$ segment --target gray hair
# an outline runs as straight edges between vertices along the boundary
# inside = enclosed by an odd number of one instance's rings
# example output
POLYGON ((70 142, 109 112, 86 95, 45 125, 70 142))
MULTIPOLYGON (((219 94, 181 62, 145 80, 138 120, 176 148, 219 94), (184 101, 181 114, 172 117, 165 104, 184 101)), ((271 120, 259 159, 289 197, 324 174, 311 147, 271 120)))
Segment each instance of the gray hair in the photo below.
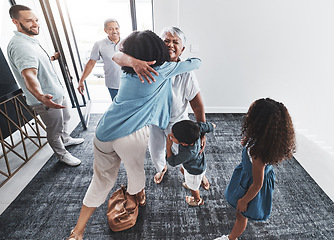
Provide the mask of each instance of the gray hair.
POLYGON ((119 28, 120 26, 118 22, 115 18, 108 18, 110 19, 106 19, 104 22, 104 29, 106 29, 108 24, 108 23, 112 22, 116 22, 119 28))
POLYGON ((165 27, 162 31, 160 35, 160 36, 163 40, 166 36, 168 32, 169 33, 174 36, 176 35, 177 37, 181 39, 182 45, 184 47, 186 43, 186 39, 185 35, 182 30, 181 31, 178 27, 172 26, 170 27, 165 27))

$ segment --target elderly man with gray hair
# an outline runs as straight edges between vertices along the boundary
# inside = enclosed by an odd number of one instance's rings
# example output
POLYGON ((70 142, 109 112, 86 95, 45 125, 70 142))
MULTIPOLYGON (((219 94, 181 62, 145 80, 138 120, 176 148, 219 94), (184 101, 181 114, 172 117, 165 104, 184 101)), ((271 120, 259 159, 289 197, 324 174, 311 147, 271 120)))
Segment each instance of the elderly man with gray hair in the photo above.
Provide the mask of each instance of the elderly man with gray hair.
POLYGON ((112 56, 119 51, 120 41, 121 43, 120 34, 120 29, 118 21, 113 18, 111 18, 104 21, 104 31, 107 33, 108 37, 95 43, 91 52, 90 59, 87 63, 85 67, 81 78, 79 82, 78 89, 79 93, 83 95, 85 89, 84 85, 84 81, 89 75, 93 69, 97 61, 102 58, 104 65, 105 80, 105 84, 108 89, 112 99, 116 96, 118 91, 121 73, 121 67, 112 60, 112 56))

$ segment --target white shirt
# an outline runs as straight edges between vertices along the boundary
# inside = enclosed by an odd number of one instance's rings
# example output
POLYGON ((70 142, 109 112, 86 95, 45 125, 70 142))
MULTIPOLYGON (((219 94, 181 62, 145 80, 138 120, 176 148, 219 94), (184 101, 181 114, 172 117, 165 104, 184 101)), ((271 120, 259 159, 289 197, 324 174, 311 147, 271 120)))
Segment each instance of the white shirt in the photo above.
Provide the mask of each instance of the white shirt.
POLYGON ((176 76, 176 77, 172 78, 172 92, 173 96, 171 114, 170 122, 176 122, 184 119, 188 119, 188 104, 200 91, 199 85, 195 74, 192 70, 191 72, 187 72, 176 76))

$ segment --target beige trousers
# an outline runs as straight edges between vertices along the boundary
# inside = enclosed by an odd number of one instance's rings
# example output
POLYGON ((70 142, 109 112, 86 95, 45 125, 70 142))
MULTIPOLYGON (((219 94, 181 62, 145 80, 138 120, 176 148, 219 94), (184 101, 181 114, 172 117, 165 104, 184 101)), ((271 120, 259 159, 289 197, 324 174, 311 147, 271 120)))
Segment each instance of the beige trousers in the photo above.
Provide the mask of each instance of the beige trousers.
POLYGON ((93 177, 83 201, 83 204, 88 207, 97 207, 104 203, 110 191, 113 187, 116 181, 121 161, 124 164, 127 175, 127 190, 129 194, 133 195, 141 191, 145 186, 145 178, 144 163, 149 137, 149 127, 146 126, 141 129, 125 137, 108 142, 101 142, 95 136, 94 141, 94 150, 93 177))
POLYGON ((57 109, 49 108, 42 104, 34 106, 31 108, 36 111, 40 116, 44 123, 46 127, 47 137, 49 144, 58 158, 68 153, 63 144, 65 142, 69 140, 70 136, 68 129, 68 123, 70 119, 70 116, 68 103, 65 97, 54 100, 53 101, 58 104, 65 106, 67 108, 57 109))

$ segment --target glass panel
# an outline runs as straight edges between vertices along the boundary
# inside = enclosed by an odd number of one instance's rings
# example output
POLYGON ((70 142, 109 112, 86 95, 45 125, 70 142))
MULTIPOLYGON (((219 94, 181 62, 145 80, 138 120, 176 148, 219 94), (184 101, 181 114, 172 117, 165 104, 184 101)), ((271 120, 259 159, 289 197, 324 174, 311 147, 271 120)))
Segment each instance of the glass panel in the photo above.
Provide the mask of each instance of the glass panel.
MULTIPOLYGON (((88 62, 92 48, 94 43, 107 37, 107 35, 104 30, 104 21, 109 18, 115 18, 119 22, 120 28, 121 39, 123 39, 132 32, 132 26, 130 8, 130 0, 96 0, 92 1, 84 0, 71 0, 66 2, 70 15, 73 28, 77 42, 83 66, 88 62)), ((110 101, 111 99, 105 83, 103 65, 99 60, 86 80, 92 101, 110 101)))
POLYGON ((16 26, 13 24, 9 15, 9 9, 11 6, 8 0, 4 2, 1 2, 0 7, 0 11, 1 15, 0 20, 0 47, 2 51, 5 58, 7 59, 7 47, 10 40, 14 35, 13 31, 16 30, 16 26))
POLYGON ((132 32, 130 8, 129 0, 96 0, 92 1, 72 0, 70 1, 66 1, 70 15, 72 23, 79 49, 83 52, 82 57, 84 56, 83 63, 87 62, 89 57, 89 53, 92 48, 94 43, 104 38, 107 36, 104 30, 104 21, 109 18, 115 18, 119 22, 120 28, 121 38, 124 38, 132 32))
MULTIPOLYGON (((50 33, 47 26, 44 16, 39 0, 16 0, 16 4, 19 4, 24 5, 32 9, 38 19, 39 19, 40 29, 39 35, 35 37, 39 40, 39 41, 42 47, 47 51, 50 56, 53 55, 54 51, 54 47, 51 40, 50 33)), ((58 76, 61 76, 61 72, 60 75, 58 76)))
POLYGON ((136 4, 135 2, 136 8, 137 26, 138 30, 153 30, 153 19, 152 4, 152 0, 136 0, 136 4))

